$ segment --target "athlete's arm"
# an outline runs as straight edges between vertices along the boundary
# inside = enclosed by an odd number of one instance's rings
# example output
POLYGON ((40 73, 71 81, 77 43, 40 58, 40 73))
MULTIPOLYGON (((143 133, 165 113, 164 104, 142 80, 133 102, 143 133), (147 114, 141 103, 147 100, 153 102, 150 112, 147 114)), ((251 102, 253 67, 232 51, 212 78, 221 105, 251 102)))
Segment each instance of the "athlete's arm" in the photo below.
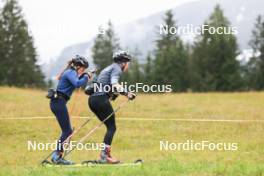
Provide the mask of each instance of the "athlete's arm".
POLYGON ((86 84, 88 80, 88 75, 83 75, 83 77, 79 79, 77 72, 73 71, 74 72, 70 72, 67 74, 67 78, 72 84, 75 88, 78 88, 86 84))
POLYGON ((126 90, 125 90, 123 86, 119 84, 120 74, 121 76, 122 70, 113 70, 111 74, 111 82, 113 90, 121 94, 122 95, 126 96, 131 100, 132 100, 137 96, 134 93, 130 92, 129 92, 126 90))
POLYGON ((123 87, 123 86, 118 83, 114 83, 116 84, 112 84, 112 89, 113 87, 114 92, 117 92, 121 94, 122 95, 123 95, 127 96, 128 94, 128 93, 123 87))

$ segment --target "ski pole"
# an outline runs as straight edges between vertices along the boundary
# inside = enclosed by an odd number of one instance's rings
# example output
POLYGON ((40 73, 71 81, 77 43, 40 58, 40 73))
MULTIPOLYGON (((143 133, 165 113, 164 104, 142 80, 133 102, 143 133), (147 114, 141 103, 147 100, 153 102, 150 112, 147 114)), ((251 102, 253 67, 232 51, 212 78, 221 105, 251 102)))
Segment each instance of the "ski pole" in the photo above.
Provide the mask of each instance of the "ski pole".
MULTIPOLYGON (((90 121, 88 121, 82 125, 76 130, 75 129, 73 126, 73 131, 70 136, 69 136, 62 142, 62 146, 69 144, 72 136, 77 132, 84 126, 90 121)), ((76 99, 78 100, 80 96, 81 90, 81 88, 79 88, 77 92, 77 94, 74 98, 74 100, 75 100, 70 113, 69 112, 70 116, 71 118, 74 112, 75 108, 74 106, 76 105, 76 99)), ((77 112, 76 115, 77 116, 81 115, 80 114, 80 108, 78 108, 76 112, 77 112)), ((77 105, 80 103, 78 101, 78 104, 77 105)), ((65 152, 67 152, 66 150, 65 152)))
POLYGON ((75 150, 78 144, 83 142, 85 140, 97 129, 104 124, 105 120, 106 121, 115 113, 126 104, 127 104, 128 101, 129 103, 129 99, 126 101, 125 101, 120 105, 110 114, 99 124, 88 132, 85 136, 81 138, 73 148, 66 153, 65 154, 62 158, 64 159, 67 156, 74 150, 75 150))
MULTIPOLYGON (((65 142, 66 143, 71 140, 69 139, 73 136, 82 128, 92 119, 90 118, 84 122, 81 126, 72 132, 72 134, 70 135, 64 140, 62 146, 65 142)), ((44 160, 43 159, 41 163, 42 165, 49 162, 47 160, 54 152, 53 150, 44 160)), ((75 109, 75 101, 74 101, 69 113, 70 115, 70 117, 75 109)), ((81 88, 79 88, 76 96, 75 99, 79 99, 80 94, 81 90, 81 88)), ((96 71, 96 69, 92 69, 94 70, 87 71, 91 73, 91 75, 95 73, 96 71)), ((78 112, 78 116, 80 112, 80 111, 79 109, 78 112)))
MULTIPOLYGON (((70 134, 72 135, 70 135, 66 138, 62 144, 63 145, 65 143, 69 143, 71 138, 73 137, 71 136, 73 136, 82 128, 92 119, 90 118, 89 117, 86 121, 75 130, 70 134)), ((67 154, 67 151, 66 152, 67 154)))
POLYGON ((74 113, 75 109, 76 101, 76 98, 78 102, 78 100, 80 95, 81 89, 82 88, 79 88, 76 95, 73 100, 73 103, 69 112, 70 116, 74 113))
MULTIPOLYGON (((73 136, 82 128, 92 119, 90 118, 89 117, 86 121, 75 130, 74 129, 73 133, 66 138, 63 143, 68 140, 73 136)), ((45 157, 46 158, 42 160, 41 164, 44 164, 48 162, 47 160, 54 152, 53 150, 50 154, 45 157)))

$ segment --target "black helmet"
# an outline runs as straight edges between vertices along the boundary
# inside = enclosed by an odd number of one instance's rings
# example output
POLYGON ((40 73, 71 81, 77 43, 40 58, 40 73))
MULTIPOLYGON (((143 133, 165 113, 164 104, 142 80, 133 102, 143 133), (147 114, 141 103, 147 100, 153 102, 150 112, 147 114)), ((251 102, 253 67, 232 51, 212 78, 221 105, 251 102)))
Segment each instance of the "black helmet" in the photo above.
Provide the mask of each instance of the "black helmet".
POLYGON ((113 54, 113 58, 114 62, 130 62, 131 60, 131 55, 126 51, 121 51, 123 50, 119 51, 118 51, 113 54))
POLYGON ((72 60, 73 65, 76 66, 81 66, 87 68, 89 67, 89 64, 86 58, 82 56, 76 55, 72 60))

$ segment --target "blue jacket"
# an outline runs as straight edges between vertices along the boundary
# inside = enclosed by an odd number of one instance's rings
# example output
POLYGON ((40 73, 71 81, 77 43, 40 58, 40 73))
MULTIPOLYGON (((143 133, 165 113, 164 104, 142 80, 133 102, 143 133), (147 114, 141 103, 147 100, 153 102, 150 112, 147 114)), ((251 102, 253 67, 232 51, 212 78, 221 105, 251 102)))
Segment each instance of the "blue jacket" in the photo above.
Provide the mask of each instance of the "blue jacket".
POLYGON ((88 80, 88 78, 87 76, 83 76, 83 77, 79 79, 77 72, 77 71, 71 68, 68 68, 63 74, 61 78, 58 83, 57 90, 58 91, 66 95, 70 98, 71 95, 75 88, 78 88, 86 84, 88 80))

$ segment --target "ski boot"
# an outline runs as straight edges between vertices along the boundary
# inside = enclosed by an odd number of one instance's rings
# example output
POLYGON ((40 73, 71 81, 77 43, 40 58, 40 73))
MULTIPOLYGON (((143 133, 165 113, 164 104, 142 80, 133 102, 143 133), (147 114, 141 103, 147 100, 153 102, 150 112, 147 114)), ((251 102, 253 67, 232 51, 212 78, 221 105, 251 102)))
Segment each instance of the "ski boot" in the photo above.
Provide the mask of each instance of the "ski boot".
POLYGON ((55 151, 52 155, 52 159, 51 160, 53 164, 60 165, 73 165, 74 163, 72 161, 66 160, 63 158, 62 157, 62 152, 55 151))
POLYGON ((101 164, 116 164, 120 163, 120 160, 116 159, 113 157, 112 157, 110 153, 111 153, 111 146, 107 145, 106 145, 104 150, 102 150, 100 154, 100 158, 98 162, 101 164))

